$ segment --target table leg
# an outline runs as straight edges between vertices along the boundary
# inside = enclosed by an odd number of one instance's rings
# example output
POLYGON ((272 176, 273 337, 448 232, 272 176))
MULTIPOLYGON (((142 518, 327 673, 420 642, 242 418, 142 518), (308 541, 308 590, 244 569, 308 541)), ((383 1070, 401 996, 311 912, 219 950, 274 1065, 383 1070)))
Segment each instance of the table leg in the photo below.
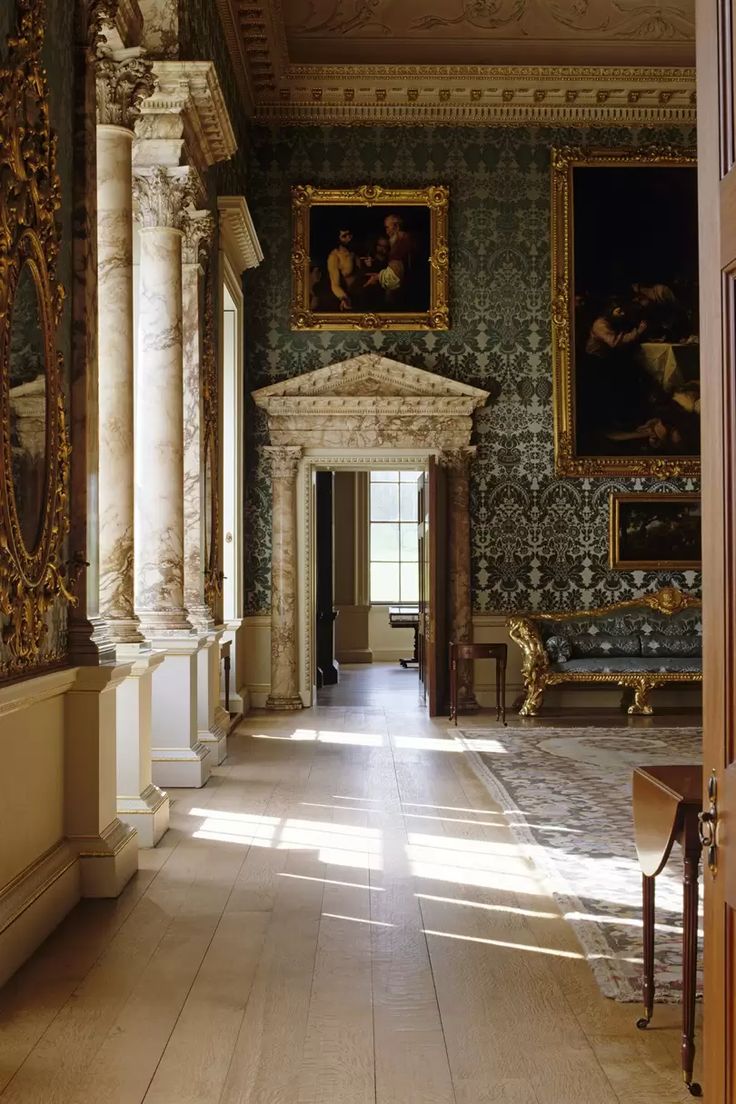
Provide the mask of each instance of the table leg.
POLYGON ((699 852, 690 853, 686 852, 684 862, 683 891, 683 996, 682 1048, 681 1046, 683 1078, 691 1094, 695 1096, 703 1095, 700 1085, 692 1081, 695 1048, 694 1044, 698 915, 698 880, 699 852))
POLYGON ((507 663, 505 657, 501 662, 501 716, 504 727, 507 723, 506 718, 506 669, 507 663))
POLYGON ((654 936, 655 914, 655 878, 643 874, 642 879, 643 918, 643 951, 644 969, 642 981, 642 993, 645 1015, 637 1020, 636 1026, 640 1029, 644 1030, 652 1019, 655 989, 654 984, 654 936))
POLYGON ((501 714, 500 683, 500 679, 501 661, 499 656, 496 656, 496 660, 495 664, 496 670, 496 701, 497 721, 500 720, 501 714))
POLYGON ((450 662, 450 711, 449 720, 452 721, 454 719, 455 726, 457 726, 457 661, 453 651, 451 651, 450 662))

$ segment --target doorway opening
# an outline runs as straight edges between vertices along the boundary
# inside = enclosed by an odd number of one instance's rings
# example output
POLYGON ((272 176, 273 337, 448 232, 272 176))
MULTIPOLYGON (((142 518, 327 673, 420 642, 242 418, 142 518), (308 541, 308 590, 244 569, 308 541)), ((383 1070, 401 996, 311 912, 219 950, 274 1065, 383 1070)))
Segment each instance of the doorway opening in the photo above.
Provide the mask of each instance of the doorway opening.
POLYGON ((315 470, 313 491, 314 591, 314 643, 316 702, 321 705, 366 705, 390 698, 408 708, 426 700, 420 641, 421 554, 424 528, 423 503, 426 460, 380 467, 315 470))

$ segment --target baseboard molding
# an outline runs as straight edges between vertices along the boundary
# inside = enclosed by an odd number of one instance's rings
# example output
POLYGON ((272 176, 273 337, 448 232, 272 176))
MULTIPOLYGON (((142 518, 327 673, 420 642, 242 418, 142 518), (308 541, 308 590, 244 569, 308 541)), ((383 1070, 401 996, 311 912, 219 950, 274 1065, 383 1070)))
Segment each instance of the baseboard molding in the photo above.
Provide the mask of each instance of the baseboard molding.
POLYGON ((354 664, 371 664, 374 660, 374 652, 369 649, 347 649, 336 652, 336 658, 339 663, 354 664))
POLYGON ((64 918, 80 899, 81 893, 80 863, 78 857, 66 842, 62 841, 23 871, 0 891, 0 986, 12 975, 64 918))

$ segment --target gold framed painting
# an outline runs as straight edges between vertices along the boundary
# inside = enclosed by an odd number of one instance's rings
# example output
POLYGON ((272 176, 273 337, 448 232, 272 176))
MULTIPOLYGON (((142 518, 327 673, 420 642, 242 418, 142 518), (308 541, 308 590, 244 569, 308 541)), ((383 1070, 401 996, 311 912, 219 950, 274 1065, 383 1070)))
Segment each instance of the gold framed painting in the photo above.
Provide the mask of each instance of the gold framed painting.
POLYGON ((699 495, 686 493, 611 493, 609 509, 609 566, 616 570, 701 570, 701 501, 699 495))
POLYGON ((658 475, 697 475, 700 467, 700 377, 698 331, 698 243, 696 159, 693 151, 659 147, 608 150, 569 148, 552 150, 552 319, 556 472, 561 476, 658 475))
POLYGON ((439 184, 420 189, 392 189, 370 184, 355 188, 322 189, 306 184, 292 187, 293 236, 291 329, 298 330, 446 330, 449 324, 448 188, 439 184))

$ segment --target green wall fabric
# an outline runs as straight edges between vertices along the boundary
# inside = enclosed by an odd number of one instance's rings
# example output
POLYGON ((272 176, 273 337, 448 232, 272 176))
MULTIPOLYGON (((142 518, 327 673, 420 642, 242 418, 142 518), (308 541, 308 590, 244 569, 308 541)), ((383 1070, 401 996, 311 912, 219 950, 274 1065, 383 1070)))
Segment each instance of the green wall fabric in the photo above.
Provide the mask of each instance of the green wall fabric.
MULTIPOLYGON (((374 352, 488 390, 492 398, 476 418, 477 458, 471 483, 473 609, 491 612, 587 607, 631 597, 669 582, 697 591, 699 573, 612 572, 608 568, 608 497, 611 490, 698 489, 690 480, 560 479, 554 475, 550 311, 550 150, 554 145, 637 146, 651 143, 695 147, 693 128, 644 129, 602 128, 598 129, 360 127, 252 128, 250 140, 247 198, 265 255, 263 264, 246 275, 246 366, 248 391, 366 352, 374 352), (291 185, 354 186, 369 182, 404 188, 442 182, 450 186, 451 328, 448 332, 341 333, 294 333, 289 329, 291 216, 291 185)), ((250 401, 247 412, 246 529, 246 612, 265 612, 270 606, 270 476, 262 449, 268 438, 263 416, 250 401)))

